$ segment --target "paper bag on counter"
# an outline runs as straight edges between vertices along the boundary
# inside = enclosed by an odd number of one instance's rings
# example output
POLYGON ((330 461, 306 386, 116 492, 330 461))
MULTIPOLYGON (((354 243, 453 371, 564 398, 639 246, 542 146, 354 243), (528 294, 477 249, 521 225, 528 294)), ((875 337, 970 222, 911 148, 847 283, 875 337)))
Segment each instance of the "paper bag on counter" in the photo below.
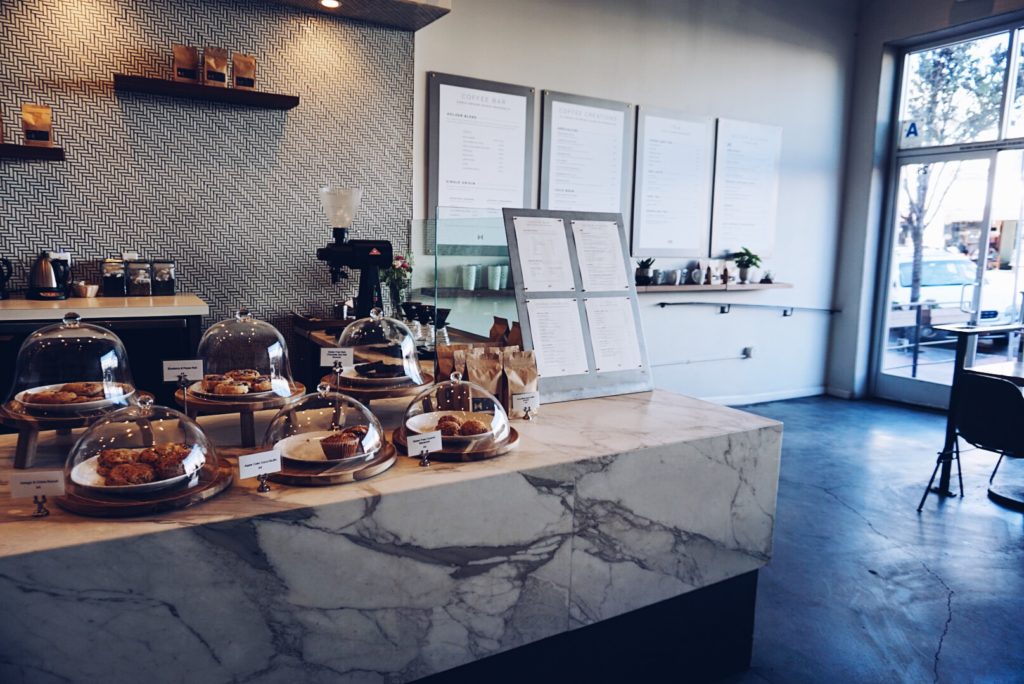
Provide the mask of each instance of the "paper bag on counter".
POLYGON ((495 316, 493 324, 489 331, 489 341, 499 346, 503 346, 506 340, 510 329, 508 319, 495 316))
MULTIPOLYGON (((518 394, 538 392, 538 381, 539 377, 535 355, 534 351, 515 351, 504 354, 503 363, 506 387, 506 393, 503 399, 508 413, 512 418, 524 418, 525 412, 521 409, 514 409, 513 397, 518 394)), ((539 408, 531 411, 532 415, 537 415, 539 408)))
POLYGON ((511 328, 507 337, 506 346, 517 346, 522 349, 523 343, 522 329, 519 322, 513 322, 511 328))
MULTIPOLYGON (((476 356, 468 357, 466 361, 467 375, 469 382, 478 385, 497 398, 502 395, 503 370, 501 353, 485 352, 476 356)), ((493 406, 488 405, 489 400, 481 398, 474 398, 472 405, 472 411, 488 411, 493 410, 493 406)))
POLYGON ((437 376, 436 380, 439 382, 449 380, 453 369, 454 360, 453 355, 456 350, 465 350, 469 349, 469 345, 465 344, 442 344, 436 346, 436 356, 437 376))

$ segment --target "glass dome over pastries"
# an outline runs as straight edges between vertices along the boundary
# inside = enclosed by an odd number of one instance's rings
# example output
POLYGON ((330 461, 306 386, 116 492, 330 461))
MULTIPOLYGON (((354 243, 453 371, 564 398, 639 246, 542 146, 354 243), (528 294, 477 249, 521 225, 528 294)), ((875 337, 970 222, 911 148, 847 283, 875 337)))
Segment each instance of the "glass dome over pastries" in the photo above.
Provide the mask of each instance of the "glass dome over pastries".
POLYGON ((199 343, 198 354, 205 362, 205 373, 203 381, 193 384, 189 389, 190 393, 207 398, 233 400, 292 396, 293 388, 287 347, 284 337, 273 325, 257 319, 245 308, 240 308, 233 317, 215 324, 205 332, 199 343))
POLYGON ((113 411, 93 423, 81 436, 71 451, 65 466, 66 486, 73 494, 78 487, 91 494, 147 498, 167 495, 174 490, 185 489, 198 485, 204 470, 208 477, 217 472, 218 466, 215 450, 201 428, 184 414, 171 408, 155 405, 150 397, 144 395, 137 404, 113 411))
POLYGON ((353 349, 354 367, 345 369, 341 375, 341 383, 355 387, 386 387, 400 385, 419 385, 425 382, 419 366, 414 335, 404 323, 396 319, 383 316, 379 309, 373 309, 368 317, 357 320, 347 326, 338 338, 338 347, 353 349))
POLYGON ((125 349, 120 339, 108 329, 82 321, 78 314, 68 312, 60 323, 47 326, 32 333, 22 344, 17 357, 13 386, 7 407, 12 411, 49 415, 77 415, 107 411, 130 403, 134 400, 135 388, 125 349))
POLYGON ((497 398, 481 386, 463 380, 460 372, 453 372, 450 380, 436 384, 420 393, 410 404, 404 416, 403 425, 407 435, 411 435, 441 431, 443 449, 447 450, 469 452, 485 450, 507 439, 510 434, 510 426, 506 412, 497 398))
POLYGON ((278 449, 284 462, 294 465, 322 464, 326 461, 341 463, 355 463, 371 460, 384 445, 383 431, 378 420, 365 405, 343 394, 332 390, 328 384, 321 383, 317 392, 305 395, 297 403, 279 411, 268 427, 264 441, 267 449, 278 449))

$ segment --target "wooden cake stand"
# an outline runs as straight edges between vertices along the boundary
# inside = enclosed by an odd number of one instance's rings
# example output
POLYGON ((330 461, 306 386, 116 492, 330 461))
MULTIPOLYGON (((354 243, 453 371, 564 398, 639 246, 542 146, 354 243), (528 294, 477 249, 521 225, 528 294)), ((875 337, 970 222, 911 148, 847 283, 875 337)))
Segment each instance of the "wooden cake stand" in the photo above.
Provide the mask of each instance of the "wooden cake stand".
MULTIPOLYGON (((0 425, 16 430, 18 434, 13 468, 22 469, 31 467, 37 452, 39 432, 55 430, 59 435, 70 435, 72 429, 87 427, 98 419, 123 406, 119 404, 113 405, 105 409, 81 415, 38 415, 26 412, 25 407, 19 402, 12 400, 0 406, 0 425)), ((148 397, 152 399, 152 395, 144 392, 136 392, 136 398, 148 397)))
POLYGON ((189 393, 186 402, 183 388, 175 392, 175 400, 185 411, 188 416, 194 418, 200 415, 210 415, 238 413, 240 417, 240 426, 241 446, 246 447, 256 447, 254 412, 258 411, 283 408, 297 402, 305 393, 305 387, 300 383, 292 382, 292 395, 286 397, 274 396, 269 398, 253 400, 208 399, 189 393))
MULTIPOLYGON (((504 440, 493 443, 485 449, 475 449, 472 444, 467 444, 461 449, 457 446, 447 445, 441 451, 429 453, 429 459, 444 462, 467 462, 485 460, 506 454, 518 447, 519 441, 519 433, 511 426, 509 436, 504 440)), ((392 432, 392 441, 401 454, 408 455, 407 432, 406 426, 401 426, 392 432)))
POLYGON ((418 385, 411 384, 384 385, 379 387, 344 384, 337 384, 335 375, 331 373, 322 377, 320 382, 329 384, 332 389, 351 397, 366 405, 376 399, 388 399, 413 397, 433 383, 434 377, 428 373, 422 373, 424 382, 418 385))
MULTIPOLYGON (((326 461, 315 461, 301 464, 293 460, 282 459, 282 471, 266 476, 269 480, 283 484, 295 486, 325 486, 343 484, 367 480, 389 470, 397 461, 397 452, 394 446, 385 442, 379 451, 369 460, 351 464, 341 467, 336 462, 326 461)), ((234 457, 251 453, 253 449, 225 449, 217 452, 234 457)))

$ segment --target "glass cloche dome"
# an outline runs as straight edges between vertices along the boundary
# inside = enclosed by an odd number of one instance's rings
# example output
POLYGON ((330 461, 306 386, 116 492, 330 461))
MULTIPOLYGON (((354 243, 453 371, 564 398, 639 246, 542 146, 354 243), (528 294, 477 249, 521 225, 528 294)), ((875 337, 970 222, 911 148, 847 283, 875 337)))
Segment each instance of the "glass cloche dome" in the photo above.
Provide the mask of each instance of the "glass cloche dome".
POLYGON ((342 384, 367 387, 406 384, 419 385, 425 383, 418 362, 415 339, 409 328, 399 320, 382 316, 380 309, 373 309, 368 317, 357 320, 347 326, 338 338, 338 347, 353 349, 354 367, 345 369, 341 377, 342 384))
POLYGON ((74 493, 78 487, 91 494, 103 494, 138 497, 164 496, 173 488, 189 488, 198 485, 203 478, 212 479, 219 472, 215 450, 201 428, 183 413, 170 408, 154 405, 152 398, 141 397, 138 404, 113 411, 92 424, 82 435, 73 448, 65 465, 65 481, 68 491, 74 493))
POLYGON ((417 434, 441 431, 443 449, 465 452, 481 451, 509 438, 510 427, 507 415, 499 400, 479 385, 462 380, 462 373, 454 372, 449 381, 438 383, 420 393, 409 405, 403 421, 407 434, 417 434))
POLYGON ((67 313, 61 322, 41 328, 30 335, 21 346, 17 358, 9 409, 31 413, 60 414, 78 414, 109 410, 132 402, 136 392, 125 349, 120 339, 108 329, 83 322, 77 313, 67 313))
POLYGON ((204 381, 193 386, 191 391, 223 398, 236 398, 240 395, 291 396, 293 391, 292 378, 285 339, 273 325, 256 319, 244 306, 233 317, 214 324, 203 334, 198 347, 198 355, 206 362, 204 381))
POLYGON ((331 389, 327 383, 321 383, 316 393, 307 394, 295 404, 279 411, 268 427, 264 441, 267 449, 278 449, 284 461, 297 465, 322 464, 326 461, 341 463, 355 463, 371 460, 384 445, 383 431, 377 418, 362 403, 331 389))

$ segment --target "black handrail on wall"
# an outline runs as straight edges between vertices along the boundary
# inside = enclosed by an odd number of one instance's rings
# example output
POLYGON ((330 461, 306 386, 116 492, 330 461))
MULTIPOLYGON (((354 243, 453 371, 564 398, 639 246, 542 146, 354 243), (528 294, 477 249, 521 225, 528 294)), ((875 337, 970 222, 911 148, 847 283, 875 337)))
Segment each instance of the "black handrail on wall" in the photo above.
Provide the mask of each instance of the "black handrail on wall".
POLYGON ((732 307, 772 309, 782 310, 784 317, 792 316, 796 310, 806 311, 821 312, 831 314, 836 314, 841 313, 842 309, 834 309, 810 307, 760 304, 734 303, 709 302, 699 301, 688 301, 686 302, 660 302, 656 305, 662 308, 673 306, 718 306, 720 314, 726 314, 730 312, 732 307))

